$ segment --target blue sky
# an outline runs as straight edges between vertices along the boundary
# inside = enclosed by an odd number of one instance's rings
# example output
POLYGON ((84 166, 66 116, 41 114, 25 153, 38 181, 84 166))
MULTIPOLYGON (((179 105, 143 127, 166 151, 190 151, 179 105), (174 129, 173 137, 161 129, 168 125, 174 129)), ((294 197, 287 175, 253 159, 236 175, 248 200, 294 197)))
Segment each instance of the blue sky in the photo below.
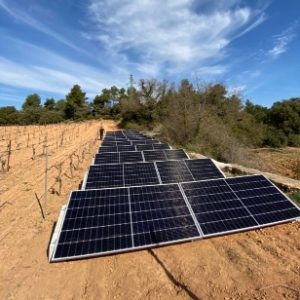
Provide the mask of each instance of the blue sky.
POLYGON ((300 64, 299 60, 300 48, 300 1, 275 0, 271 1, 255 0, 250 1, 232 0, 138 0, 134 1, 122 0, 17 0, 0 0, 0 106, 13 105, 19 108, 28 94, 36 92, 41 95, 43 101, 46 97, 63 98, 74 84, 78 83, 87 92, 87 96, 91 99, 104 88, 113 85, 126 88, 130 73, 137 80, 141 78, 155 78, 177 83, 184 77, 201 86, 207 83, 223 82, 231 93, 238 92, 244 100, 249 99, 256 103, 269 106, 275 101, 300 96, 300 64))

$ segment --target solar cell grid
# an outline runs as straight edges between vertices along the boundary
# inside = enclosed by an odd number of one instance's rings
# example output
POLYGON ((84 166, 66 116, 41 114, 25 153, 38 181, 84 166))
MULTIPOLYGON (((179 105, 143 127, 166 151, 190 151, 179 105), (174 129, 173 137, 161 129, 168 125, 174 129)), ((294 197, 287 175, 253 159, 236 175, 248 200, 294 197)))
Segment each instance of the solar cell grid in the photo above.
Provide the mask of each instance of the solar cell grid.
POLYGON ((135 146, 137 151, 152 150, 153 150, 153 148, 152 144, 138 144, 135 146))
POLYGON ((193 210, 203 232, 205 236, 216 234, 228 233, 232 231, 249 229, 260 226, 275 224, 300 217, 300 211, 268 180, 262 176, 258 175, 256 176, 246 176, 221 180, 212 180, 181 184, 185 194, 193 210))
POLYGON ((116 142, 112 140, 106 140, 108 141, 104 141, 101 143, 101 147, 106 146, 115 147, 116 146, 116 142))
POLYGON ((131 152, 120 152, 120 163, 138 162, 142 162, 144 161, 143 157, 142 152, 138 151, 133 151, 131 152))
POLYGON ((300 217, 300 210, 290 201, 267 179, 263 176, 258 175, 256 176, 246 176, 238 178, 227 179, 228 184, 235 193, 241 200, 241 201, 260 225, 298 218, 300 217))
POLYGON ((102 146, 98 149, 98 153, 111 152, 118 152, 118 148, 115 146, 102 146))
POLYGON ((96 254, 114 252, 123 249, 132 249, 132 235, 130 221, 130 213, 128 193, 128 189, 109 189, 111 190, 85 191, 77 191, 72 193, 70 199, 66 216, 54 255, 54 259, 58 260, 68 258, 70 259, 96 255, 96 254), (69 205, 74 203, 76 205, 69 205))
POLYGON ((102 152, 104 153, 99 153, 95 155, 94 161, 94 165, 107 164, 121 163, 120 162, 120 153, 118 152, 102 152))
POLYGON ((101 146, 98 151, 98 153, 107 152, 120 152, 131 151, 135 151, 135 146, 129 145, 119 145, 115 146, 101 146))
POLYGON ((160 183, 158 177, 155 167, 154 163, 138 163, 136 164, 124 164, 124 178, 125 184, 126 186, 145 185, 158 184, 160 183))
POLYGON ((139 145, 150 144, 161 143, 157 140, 153 139, 141 139, 137 140, 131 140, 132 145, 139 145))
POLYGON ((172 159, 176 160, 181 159, 187 159, 189 158, 185 152, 185 151, 181 149, 177 149, 175 150, 163 150, 165 154, 167 159, 172 160, 172 159))
POLYGON ((178 185, 163 185, 159 186, 146 186, 130 188, 130 193, 133 229, 134 244, 136 247, 154 244, 164 243, 172 241, 189 239, 199 237, 199 233, 191 216, 180 191, 178 185))
POLYGON ((185 160, 185 162, 187 166, 192 174, 195 180, 201 180, 217 178, 223 178, 224 176, 221 172, 210 159, 197 159, 193 160, 185 160))
POLYGON ((128 151, 126 152, 131 151, 135 151, 135 149, 136 151, 135 146, 131 145, 130 146, 126 145, 119 145, 117 148, 118 152, 123 152, 128 151))
POLYGON ((147 161, 160 161, 167 160, 167 158, 163 150, 152 150, 150 151, 143 151, 144 157, 146 162, 147 161))
POLYGON ((123 166, 119 164, 116 165, 112 164, 110 165, 99 165, 91 166, 88 172, 88 174, 86 182, 84 188, 87 189, 91 189, 111 187, 121 187, 124 185, 123 166))
POLYGON ((118 138, 123 138, 127 136, 121 131, 116 131, 115 133, 115 137, 118 138))
POLYGON ((221 233, 245 228, 258 225, 253 217, 249 213, 235 194, 226 183, 225 180, 214 180, 213 184, 205 182, 198 182, 182 184, 183 189, 199 223, 202 230, 205 235, 221 233))
POLYGON ((153 150, 163 150, 170 149, 170 146, 168 144, 162 143, 154 143, 153 146, 153 150))
POLYGON ((187 167, 184 161, 161 161, 163 162, 158 162, 156 163, 160 176, 162 183, 172 183, 189 181, 193 181, 193 177, 191 173, 187 167))
POLYGON ((101 144, 101 146, 117 146, 124 145, 131 146, 131 142, 126 140, 105 140, 107 141, 103 141, 101 144))

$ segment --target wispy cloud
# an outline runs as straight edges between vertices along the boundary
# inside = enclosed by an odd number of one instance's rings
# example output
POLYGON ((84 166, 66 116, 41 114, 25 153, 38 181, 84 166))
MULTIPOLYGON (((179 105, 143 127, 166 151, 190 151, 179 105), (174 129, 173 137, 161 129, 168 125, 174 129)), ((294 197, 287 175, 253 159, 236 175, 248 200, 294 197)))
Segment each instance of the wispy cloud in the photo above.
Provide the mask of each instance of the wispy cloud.
POLYGON ((28 57, 31 62, 24 65, 15 62, 9 59, 0 56, 0 75, 1 83, 10 86, 30 89, 34 91, 45 91, 62 95, 66 94, 72 86, 76 83, 80 84, 90 97, 92 97, 104 88, 112 84, 118 85, 122 85, 124 79, 124 75, 120 69, 112 69, 110 74, 91 66, 73 61, 48 50, 36 46, 28 43, 12 39, 9 41, 13 47, 22 49, 26 53, 28 53, 28 57))
POLYGON ((238 5, 240 1, 234 0, 220 6, 220 1, 216 0, 208 2, 211 10, 204 12, 204 5, 206 1, 180 0, 153 1, 147 0, 135 2, 127 0, 118 1, 98 0, 90 0, 88 10, 93 23, 90 33, 85 36, 98 41, 110 52, 129 57, 139 63, 140 69, 154 71, 149 67, 149 63, 156 62, 155 72, 180 73, 199 67, 208 68, 208 62, 220 59, 231 40, 248 32, 263 22, 265 18, 263 12, 259 15, 249 7, 238 5), (141 65, 146 61, 145 67, 141 65))
MULTIPOLYGON (((63 32, 58 30, 59 26, 50 26, 46 18, 40 15, 52 15, 59 18, 70 11, 65 11, 61 14, 51 10, 51 6, 43 6, 37 1, 36 6, 42 10, 42 14, 34 13, 29 9, 22 9, 21 3, 16 1, 0 0, 0 10, 10 16, 10 22, 22 25, 25 41, 27 32, 32 43, 32 36, 38 36, 36 43, 40 43, 41 36, 37 31, 47 35, 47 40, 42 35, 43 45, 39 47, 19 40, 19 32, 9 41, 12 51, 5 46, 0 58, 0 83, 10 86, 65 95, 73 84, 79 83, 91 98, 103 88, 115 84, 123 87, 130 74, 134 74, 136 78, 146 78, 153 77, 164 79, 176 80, 180 77, 202 77, 208 80, 218 78, 227 73, 232 66, 228 52, 230 43, 263 23, 266 18, 264 9, 259 10, 244 4, 242 0, 221 1, 217 0, 166 0, 162 2, 157 0, 89 0, 82 5, 89 14, 81 14, 80 25, 72 30, 67 28, 63 32), (88 46, 77 42, 84 37, 88 40, 88 46), (87 56, 77 55, 84 52, 87 56), (86 32, 81 32, 84 26, 86 32), (61 44, 54 43, 54 39, 61 44), (69 49, 61 45, 67 45, 69 49)), ((5 41, 10 34, 3 28, 1 32, 0 42, 4 45, 9 45, 5 41)))
POLYGON ((41 32, 53 38, 59 42, 79 52, 89 55, 89 53, 85 51, 71 42, 63 36, 46 26, 41 22, 27 13, 23 10, 14 5, 10 4, 4 0, 0 0, 0 8, 1 8, 18 22, 20 22, 35 29, 36 30, 41 32))
POLYGON ((296 36, 296 31, 298 28, 298 22, 295 22, 291 25, 285 30, 279 34, 274 36, 273 38, 274 42, 274 44, 273 48, 268 51, 269 55, 273 58, 277 58, 288 50, 288 46, 296 36))
POLYGON ((230 86, 227 88, 228 92, 227 92, 229 96, 233 95, 237 95, 241 96, 246 89, 248 87, 244 84, 245 85, 231 86, 230 86))

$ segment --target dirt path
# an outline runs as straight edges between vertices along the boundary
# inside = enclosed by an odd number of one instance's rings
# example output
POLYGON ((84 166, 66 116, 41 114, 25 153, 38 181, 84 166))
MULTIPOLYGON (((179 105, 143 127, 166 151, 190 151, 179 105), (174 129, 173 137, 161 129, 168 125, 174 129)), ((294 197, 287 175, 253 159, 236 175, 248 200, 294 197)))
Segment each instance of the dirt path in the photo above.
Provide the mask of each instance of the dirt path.
MULTIPOLYGON (((84 139, 82 143, 90 144, 90 148, 83 161, 71 176, 69 166, 69 155, 78 149, 80 141, 76 138, 64 147, 51 150, 50 165, 61 160, 65 162, 63 169, 63 182, 61 195, 51 194, 48 200, 48 213, 45 220, 42 219, 40 210, 35 195, 35 191, 41 198, 43 187, 43 170, 44 160, 42 156, 33 161, 27 158, 28 153, 24 152, 23 157, 15 157, 15 162, 21 162, 21 168, 14 163, 9 173, 1 174, 0 193, 0 299, 300 299, 300 223, 287 224, 265 229, 177 245, 80 261, 48 264, 47 249, 53 225, 57 219, 61 206, 66 203, 70 190, 78 187, 99 143, 94 141, 100 123, 89 123, 87 129, 83 123, 84 139)), ((49 175, 53 180, 58 172, 57 168, 52 168, 49 175)), ((107 121, 104 128, 115 129, 115 124, 107 121)), ((53 187, 57 191, 57 184, 53 187)))

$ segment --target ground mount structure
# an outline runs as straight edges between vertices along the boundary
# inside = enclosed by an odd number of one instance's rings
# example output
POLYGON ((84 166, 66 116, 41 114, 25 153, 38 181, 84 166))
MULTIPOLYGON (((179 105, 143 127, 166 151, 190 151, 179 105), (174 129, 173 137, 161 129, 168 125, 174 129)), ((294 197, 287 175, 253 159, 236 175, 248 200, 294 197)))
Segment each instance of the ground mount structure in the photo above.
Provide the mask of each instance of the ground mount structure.
POLYGON ((300 220, 300 209, 267 178, 261 175, 242 176, 227 178, 211 159, 190 159, 188 154, 182 149, 173 149, 169 145, 158 140, 135 131, 120 131, 107 132, 83 181, 81 190, 72 191, 67 204, 62 209, 49 248, 49 261, 54 262, 86 258, 148 248, 200 239, 270 226, 281 223, 300 220))

